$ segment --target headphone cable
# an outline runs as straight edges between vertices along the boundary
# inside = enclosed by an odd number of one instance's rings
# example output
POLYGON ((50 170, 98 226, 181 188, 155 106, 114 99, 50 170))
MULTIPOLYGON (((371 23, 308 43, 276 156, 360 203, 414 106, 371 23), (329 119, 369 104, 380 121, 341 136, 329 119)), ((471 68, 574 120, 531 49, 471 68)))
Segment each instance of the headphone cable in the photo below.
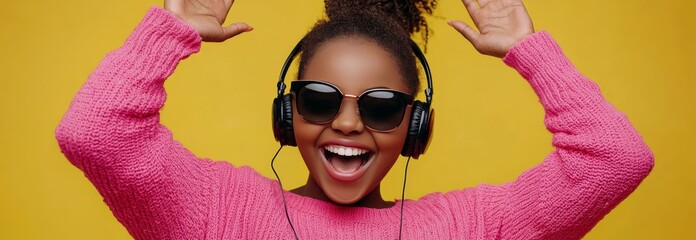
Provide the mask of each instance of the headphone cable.
POLYGON ((293 233, 296 240, 299 240, 297 233, 291 221, 288 210, 287 205, 286 199, 284 193, 285 192, 283 189, 281 181, 277 172, 274 167, 274 162, 277 156, 283 147, 283 145, 282 144, 273 157, 271 161, 271 168, 278 181, 283 201, 283 204, 286 217, 293 233))
POLYGON ((408 169, 409 164, 411 159, 410 155, 407 160, 406 167, 405 165, 404 178, 402 192, 401 198, 400 215, 399 234, 399 238, 397 239, 402 240, 403 218, 404 200, 406 184, 408 169))

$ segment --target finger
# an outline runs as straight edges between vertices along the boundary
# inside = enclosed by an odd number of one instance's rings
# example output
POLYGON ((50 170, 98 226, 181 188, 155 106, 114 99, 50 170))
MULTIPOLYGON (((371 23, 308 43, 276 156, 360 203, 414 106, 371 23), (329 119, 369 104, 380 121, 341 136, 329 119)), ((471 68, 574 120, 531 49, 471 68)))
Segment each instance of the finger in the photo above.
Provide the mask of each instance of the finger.
POLYGON ((480 36, 480 33, 476 30, 471 27, 467 24, 463 22, 459 21, 450 21, 447 23, 451 26, 456 30, 473 45, 476 46, 478 41, 478 37, 480 36))
POLYGON ((223 35, 225 39, 225 40, 233 37, 242 33, 251 31, 254 29, 253 28, 245 23, 239 22, 238 23, 234 23, 228 26, 223 28, 223 35))
POLYGON ((480 9, 478 2, 475 0, 462 0, 462 1, 470 15, 476 14, 474 13, 478 11, 479 7, 480 9))

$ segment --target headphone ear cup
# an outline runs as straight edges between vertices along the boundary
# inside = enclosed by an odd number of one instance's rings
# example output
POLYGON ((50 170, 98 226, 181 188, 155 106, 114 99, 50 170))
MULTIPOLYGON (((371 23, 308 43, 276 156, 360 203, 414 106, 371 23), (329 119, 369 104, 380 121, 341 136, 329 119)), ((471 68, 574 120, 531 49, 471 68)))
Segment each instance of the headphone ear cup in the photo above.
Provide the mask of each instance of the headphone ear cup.
POLYGON ((412 106, 412 111, 407 136, 401 154, 406 157, 411 157, 417 160, 420 155, 424 153, 429 143, 432 129, 432 116, 431 116, 429 104, 419 101, 415 101, 412 106))
POLYGON ((283 96, 282 107, 283 105, 282 112, 283 116, 282 123, 284 133, 284 138, 285 142, 281 144, 291 146, 296 146, 296 143, 294 133, 293 122, 292 99, 292 94, 286 94, 283 96))
POLYGON ((423 104, 419 101, 415 101, 412 105, 412 109, 411 116, 409 120, 409 123, 407 135, 401 154, 406 157, 412 157, 414 148, 416 143, 420 125, 420 121, 422 112, 423 104))
POLYGON ((292 95, 287 94, 280 98, 275 98, 273 102, 273 130, 275 139, 283 146, 287 145, 290 146, 296 146, 296 143, 294 133, 292 115, 292 95))

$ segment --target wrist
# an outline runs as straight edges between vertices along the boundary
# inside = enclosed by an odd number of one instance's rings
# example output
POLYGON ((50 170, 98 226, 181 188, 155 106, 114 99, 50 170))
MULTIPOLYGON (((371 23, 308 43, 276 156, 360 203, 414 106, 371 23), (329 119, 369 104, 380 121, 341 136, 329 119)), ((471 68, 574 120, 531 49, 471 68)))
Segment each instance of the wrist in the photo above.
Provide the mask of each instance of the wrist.
POLYGON ((547 31, 540 31, 531 35, 518 43, 511 48, 503 59, 505 64, 516 69, 526 80, 539 73, 548 73, 549 70, 556 69, 566 69, 567 66, 572 66, 563 53, 560 47, 547 31))
POLYGON ((534 35, 534 32, 530 32, 532 33, 529 33, 518 36, 512 38, 513 40, 511 41, 503 48, 504 50, 498 54, 494 56, 502 59, 506 57, 512 49, 516 48, 515 47, 529 38, 533 35, 534 35))
POLYGON ((182 51, 190 53, 197 52, 200 47, 201 39, 196 30, 166 10, 158 7, 152 7, 135 29, 133 33, 126 41, 123 48, 129 49, 140 52, 146 50, 152 50, 161 48, 173 50, 173 46, 179 47, 183 48, 182 51))

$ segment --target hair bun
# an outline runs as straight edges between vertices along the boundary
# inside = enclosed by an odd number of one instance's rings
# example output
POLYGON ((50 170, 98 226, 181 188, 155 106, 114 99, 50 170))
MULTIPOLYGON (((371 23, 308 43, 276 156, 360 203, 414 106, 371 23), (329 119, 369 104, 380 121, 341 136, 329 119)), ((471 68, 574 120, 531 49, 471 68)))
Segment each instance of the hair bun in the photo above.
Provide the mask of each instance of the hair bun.
POLYGON ((380 15, 386 18, 394 20, 394 22, 401 26, 404 31, 410 35, 425 29, 425 37, 427 40, 428 30, 427 23, 422 13, 431 14, 436 6, 436 0, 325 0, 325 10, 327 15, 330 20, 342 16, 349 15, 353 13, 363 13, 380 15))

